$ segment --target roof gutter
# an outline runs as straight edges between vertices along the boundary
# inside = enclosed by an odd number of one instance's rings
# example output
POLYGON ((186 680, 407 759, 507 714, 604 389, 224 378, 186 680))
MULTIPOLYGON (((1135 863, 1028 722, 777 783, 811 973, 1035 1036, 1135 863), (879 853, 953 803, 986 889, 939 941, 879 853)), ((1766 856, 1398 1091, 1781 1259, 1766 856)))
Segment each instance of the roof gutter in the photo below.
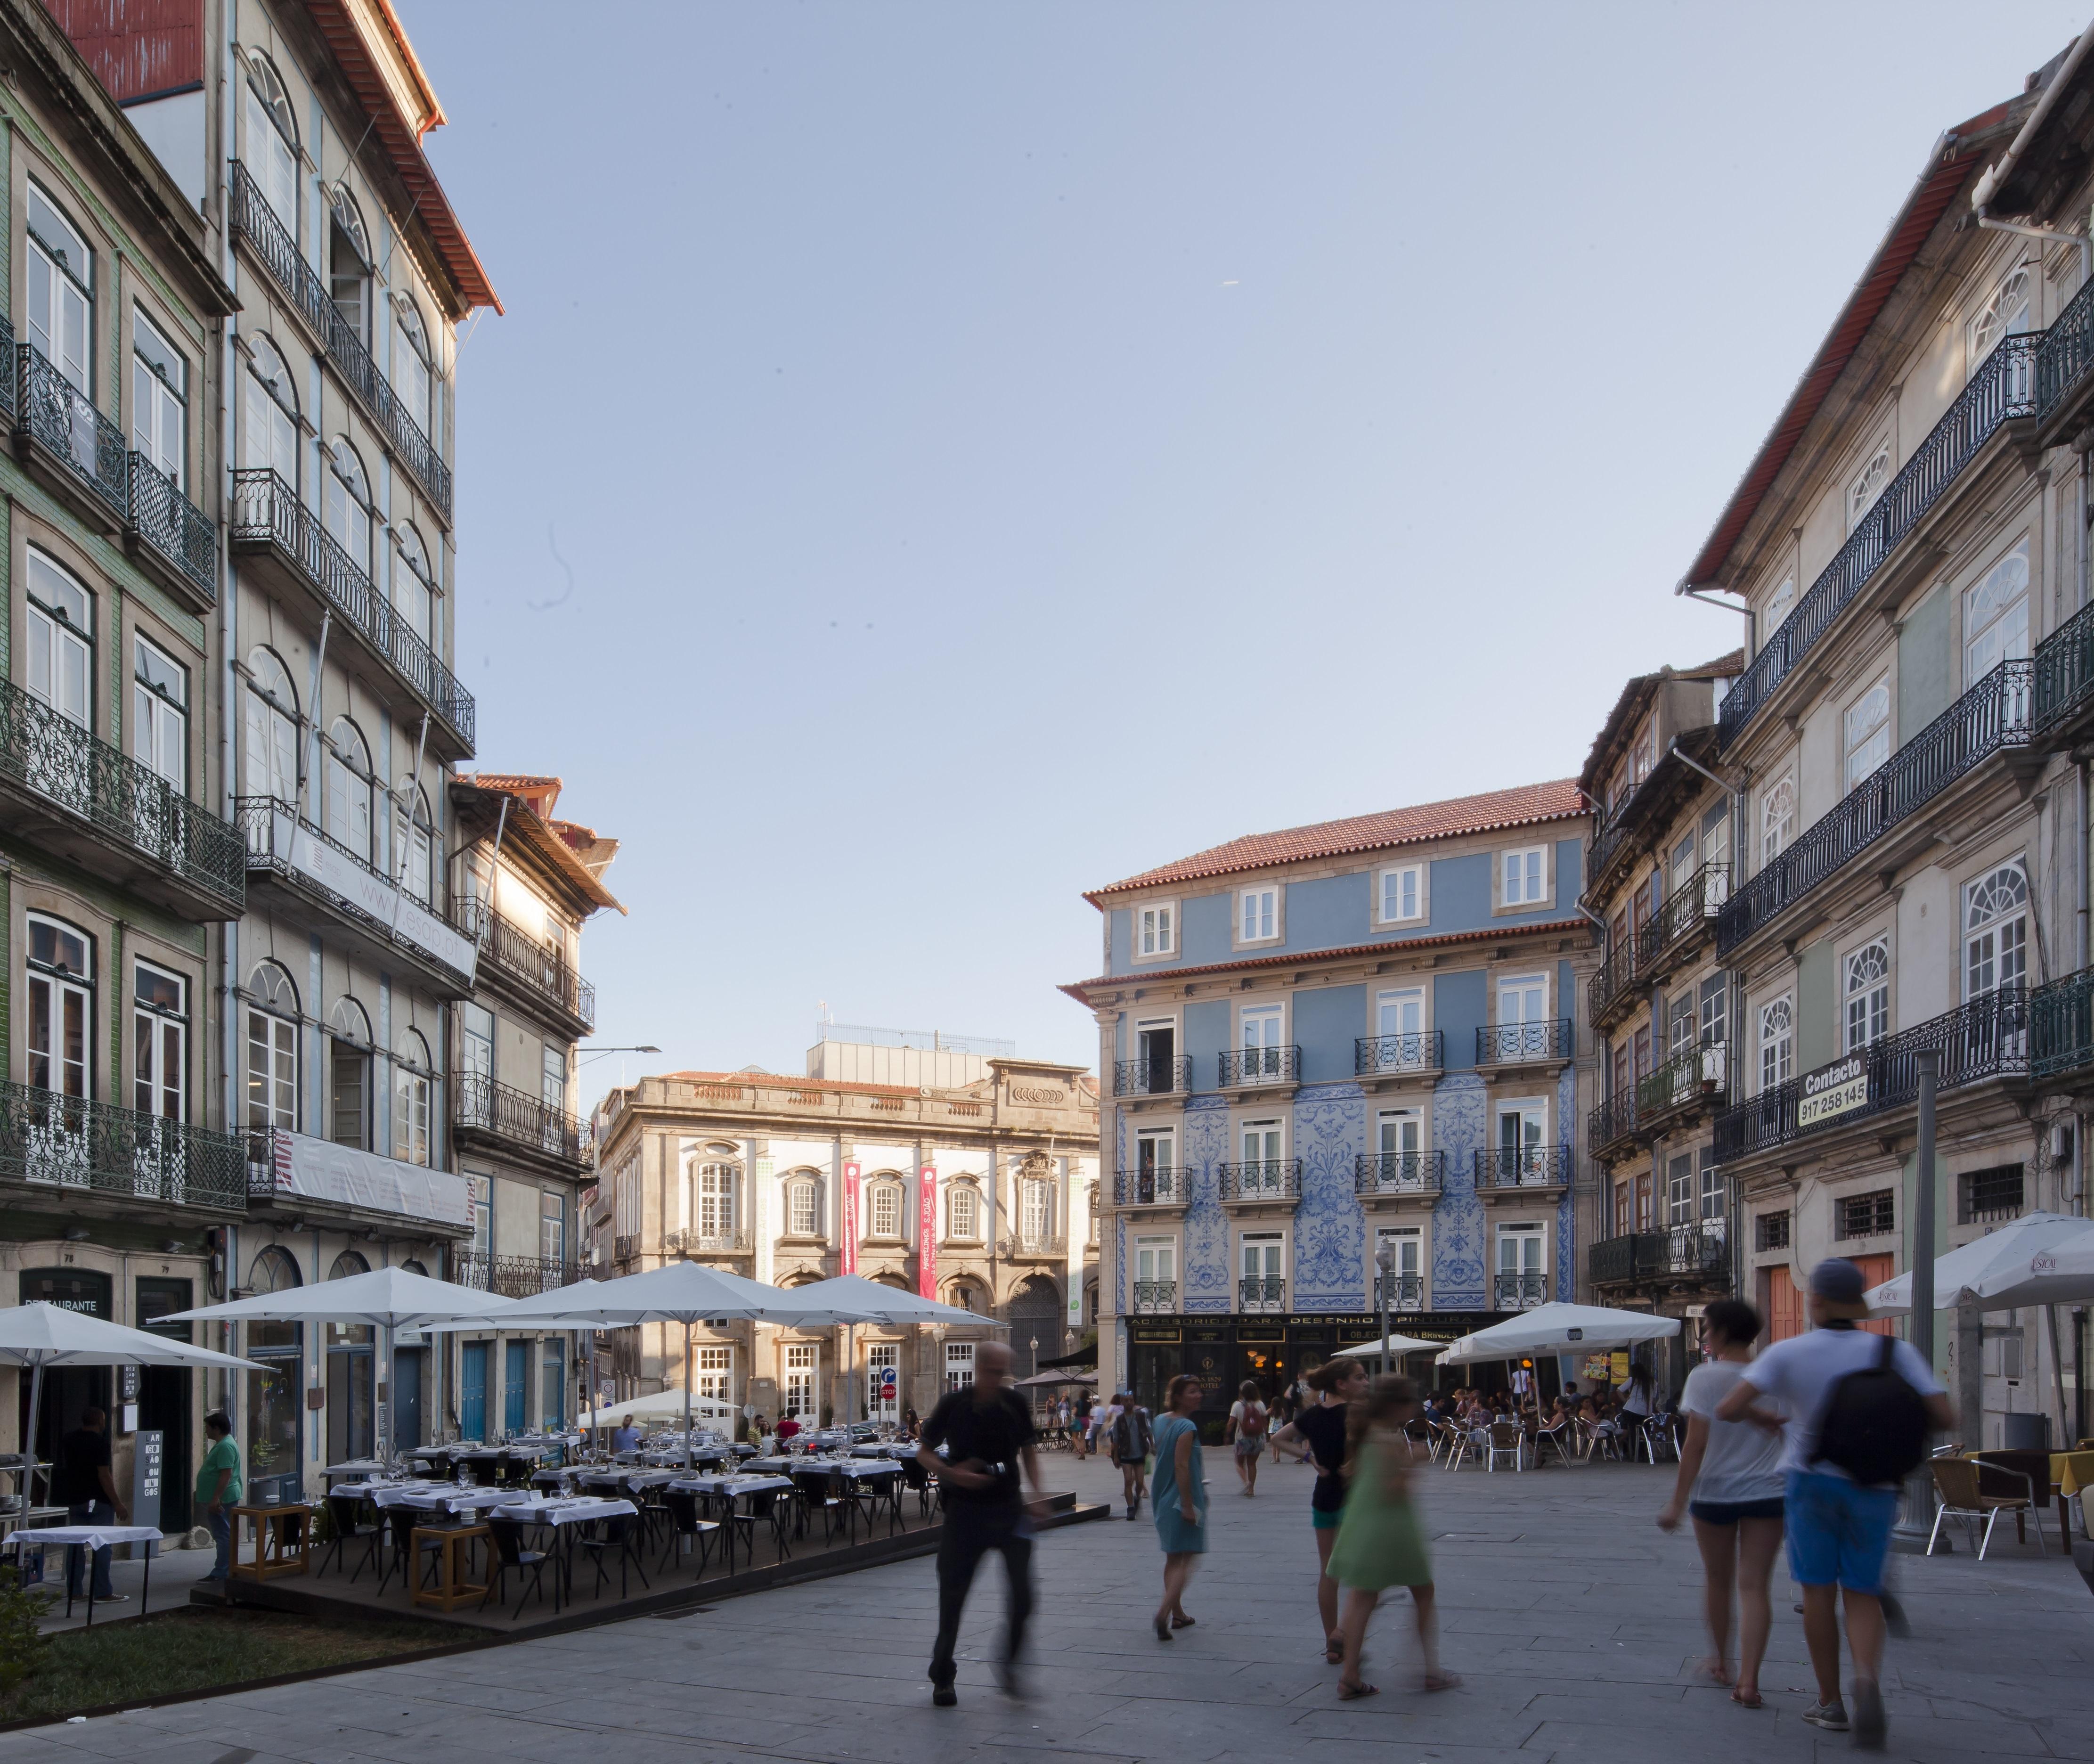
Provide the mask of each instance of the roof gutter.
POLYGON ((1977 224, 1982 229, 2003 232, 2074 246, 2080 254, 2083 279, 2094 278, 2094 242, 2086 237, 1996 219, 1986 212, 1990 201, 2009 180, 2090 51, 2094 50, 2094 22, 2075 38, 2057 71, 2000 160, 1986 169, 1972 190, 1972 205, 1977 224))

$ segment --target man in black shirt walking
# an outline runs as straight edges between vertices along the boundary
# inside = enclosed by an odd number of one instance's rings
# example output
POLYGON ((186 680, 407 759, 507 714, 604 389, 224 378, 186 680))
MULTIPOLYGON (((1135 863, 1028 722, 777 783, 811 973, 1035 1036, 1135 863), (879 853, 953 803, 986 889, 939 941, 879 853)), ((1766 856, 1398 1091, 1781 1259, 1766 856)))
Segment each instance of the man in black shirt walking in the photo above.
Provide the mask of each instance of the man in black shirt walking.
POLYGON ((1008 1695, 1021 1694, 1015 1666, 1033 1601, 1029 1569, 1032 1544, 1020 1487, 1020 1466, 1036 1497, 1042 1493, 1030 1412, 1023 1400, 1007 1388, 1011 1357, 1005 1344, 986 1341, 977 1349, 974 1384, 947 1393, 923 1424, 917 1461, 941 1483, 944 1519, 936 1565, 940 1586, 940 1625, 929 1670, 935 1705, 956 1705, 954 1648, 966 1598, 981 1557, 993 1549, 1003 1554, 1009 1579, 1007 1636, 997 1679, 1008 1695))
MULTIPOLYGON (((106 1429, 106 1414, 98 1406, 84 1410, 79 1427, 62 1436, 53 1491, 54 1499, 68 1508, 68 1525, 106 1525, 129 1519, 128 1505, 118 1494, 113 1480, 111 1448, 106 1429)), ((111 1547, 105 1545, 92 1553, 93 1596, 97 1602, 122 1602, 124 1596, 115 1594, 110 1582, 111 1547)), ((79 1596, 85 1549, 70 1545, 67 1551, 68 1597, 79 1596)))

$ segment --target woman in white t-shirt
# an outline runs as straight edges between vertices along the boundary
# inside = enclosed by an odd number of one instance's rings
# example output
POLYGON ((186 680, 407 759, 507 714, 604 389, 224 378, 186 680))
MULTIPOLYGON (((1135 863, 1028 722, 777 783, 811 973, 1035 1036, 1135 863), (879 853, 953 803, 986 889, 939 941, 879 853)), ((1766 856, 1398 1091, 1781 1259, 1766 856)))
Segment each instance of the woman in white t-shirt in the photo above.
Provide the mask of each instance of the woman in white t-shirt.
POLYGON ((1234 1462, 1245 1496, 1254 1496, 1257 1475, 1268 1427, 1269 1414, 1253 1380, 1245 1379, 1240 1387, 1239 1399, 1229 1410, 1224 1439, 1234 1445, 1234 1462))
POLYGON ((1688 1423, 1673 1497, 1657 1520, 1669 1532, 1678 1527, 1683 1509, 1691 1513, 1705 1574, 1705 1614, 1714 1651, 1704 1670, 1714 1682, 1726 1683, 1733 1586, 1740 1605, 1740 1660, 1731 1700, 1750 1708, 1762 1706, 1757 1679, 1771 1624, 1770 1575, 1784 1536, 1781 1436, 1751 1422, 1716 1420, 1716 1408, 1741 1379, 1762 1325, 1757 1310, 1741 1300, 1723 1299, 1709 1304, 1701 1323, 1704 1361, 1688 1374, 1679 1408, 1688 1423))

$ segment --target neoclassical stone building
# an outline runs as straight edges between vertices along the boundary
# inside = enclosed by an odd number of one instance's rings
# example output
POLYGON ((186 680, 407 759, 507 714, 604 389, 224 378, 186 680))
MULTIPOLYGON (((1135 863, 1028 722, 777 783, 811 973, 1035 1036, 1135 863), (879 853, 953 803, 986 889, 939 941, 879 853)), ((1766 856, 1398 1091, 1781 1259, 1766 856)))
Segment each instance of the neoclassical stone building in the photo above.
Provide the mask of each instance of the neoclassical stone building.
MULTIPOLYGON (((905 1406, 923 1413, 945 1388, 971 1380, 976 1344, 995 1335, 985 1319, 1007 1321, 1020 1376, 1070 1347, 1095 1317, 1097 1095, 1083 1069, 958 1049, 825 1041, 810 1052, 806 1078, 761 1071, 670 1073, 613 1091, 598 1114, 598 1183, 592 1223, 597 1278, 638 1272, 684 1257, 789 1288, 849 1271, 980 1314, 985 1326, 901 1330, 780 1329, 737 1322, 697 1331, 689 1371, 693 1391, 772 1414, 843 1413, 845 1353, 860 1377, 853 1413, 898 1419, 905 1406)), ((663 1325, 610 1332, 598 1375, 622 1397, 682 1387, 682 1330, 663 1325)), ((895 1043, 931 1039, 842 1030, 895 1043)))

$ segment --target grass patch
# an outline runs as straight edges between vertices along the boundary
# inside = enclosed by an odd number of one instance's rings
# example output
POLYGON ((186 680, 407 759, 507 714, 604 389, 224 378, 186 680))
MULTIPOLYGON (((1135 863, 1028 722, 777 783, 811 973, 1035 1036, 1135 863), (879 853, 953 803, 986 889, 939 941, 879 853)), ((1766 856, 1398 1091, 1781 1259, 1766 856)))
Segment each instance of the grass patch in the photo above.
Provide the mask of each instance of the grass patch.
POLYGON ((339 1622, 254 1608, 219 1610, 193 1607, 55 1634, 34 1675, 11 1698, 0 1700, 0 1719, 17 1720, 116 1704, 137 1703, 185 1692, 235 1687, 242 1682, 331 1666, 371 1662, 466 1639, 457 1628, 409 1618, 339 1622))

